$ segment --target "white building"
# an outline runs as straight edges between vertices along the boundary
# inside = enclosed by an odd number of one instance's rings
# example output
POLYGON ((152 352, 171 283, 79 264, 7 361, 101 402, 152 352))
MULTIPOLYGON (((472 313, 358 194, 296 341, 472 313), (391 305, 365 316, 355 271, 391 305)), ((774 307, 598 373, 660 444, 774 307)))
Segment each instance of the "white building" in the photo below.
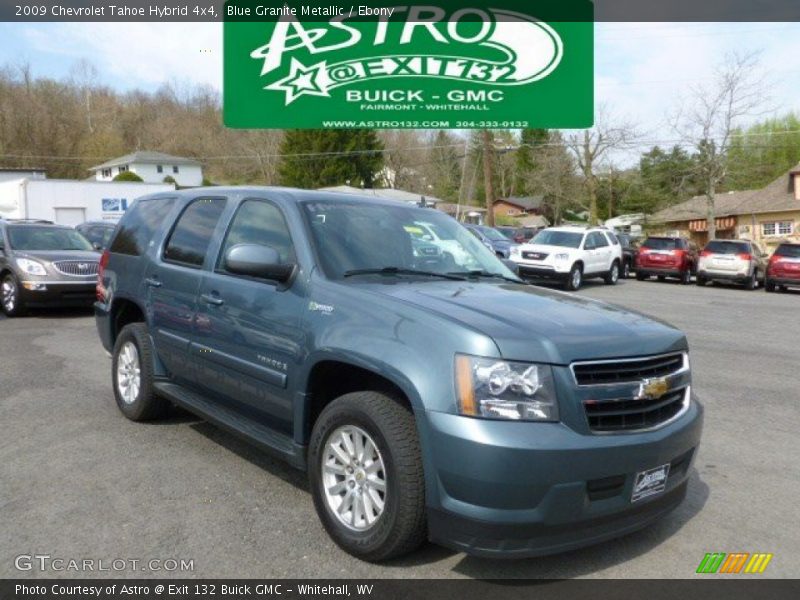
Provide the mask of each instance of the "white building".
POLYGON ((35 169, 13 168, 0 167, 0 182, 22 179, 23 178, 38 180, 46 179, 46 169, 35 169))
POLYGON ((107 220, 116 223, 137 197, 160 192, 175 190, 174 184, 153 184, 134 182, 119 182, 107 183, 103 182, 47 179, 40 180, 30 179, 17 180, 0 182, 0 218, 15 219, 40 219, 52 221, 64 225, 73 226, 88 221, 107 220))
POLYGON ((120 157, 90 168, 89 171, 94 173, 96 181, 105 182, 110 182, 118 175, 127 171, 135 173, 146 183, 163 183, 166 177, 171 177, 179 186, 188 187, 201 186, 203 181, 202 164, 193 159, 168 155, 160 152, 138 151, 131 154, 120 157))

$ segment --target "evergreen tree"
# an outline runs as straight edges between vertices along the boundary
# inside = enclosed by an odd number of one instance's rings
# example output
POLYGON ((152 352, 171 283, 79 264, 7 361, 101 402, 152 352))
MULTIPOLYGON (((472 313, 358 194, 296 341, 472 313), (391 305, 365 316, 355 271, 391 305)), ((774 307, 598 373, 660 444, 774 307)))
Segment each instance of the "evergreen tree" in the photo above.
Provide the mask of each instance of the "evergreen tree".
POLYGON ((549 130, 543 129, 533 129, 527 128, 521 130, 519 143, 520 145, 516 153, 516 172, 515 191, 516 195, 525 196, 532 194, 529 185, 530 173, 536 169, 536 155, 540 145, 549 142, 550 138, 549 130))
POLYGON ((321 187, 349 184, 354 187, 371 188, 377 175, 383 166, 382 145, 374 130, 363 129, 338 130, 334 129, 310 130, 290 130, 286 132, 280 147, 281 156, 278 171, 280 183, 287 186, 313 189, 321 187))

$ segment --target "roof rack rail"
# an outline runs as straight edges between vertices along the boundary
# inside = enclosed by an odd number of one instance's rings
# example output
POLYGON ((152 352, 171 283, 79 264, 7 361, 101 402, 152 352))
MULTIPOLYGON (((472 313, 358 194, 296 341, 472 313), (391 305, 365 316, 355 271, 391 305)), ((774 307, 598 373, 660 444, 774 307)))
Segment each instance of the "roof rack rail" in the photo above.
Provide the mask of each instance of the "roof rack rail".
POLYGON ((15 218, 11 219, 3 219, 9 222, 28 224, 55 224, 53 221, 41 219, 18 219, 15 218))

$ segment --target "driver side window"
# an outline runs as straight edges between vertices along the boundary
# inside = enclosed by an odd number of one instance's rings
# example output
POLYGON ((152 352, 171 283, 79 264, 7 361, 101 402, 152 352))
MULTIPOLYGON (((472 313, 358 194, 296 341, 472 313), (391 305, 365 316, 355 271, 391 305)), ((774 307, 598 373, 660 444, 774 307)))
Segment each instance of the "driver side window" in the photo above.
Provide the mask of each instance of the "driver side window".
POLYGON ((296 262, 295 252, 287 224, 279 208, 270 202, 263 200, 251 199, 243 202, 238 209, 227 234, 220 256, 218 268, 224 270, 224 258, 227 252, 231 247, 241 244, 257 244, 271 247, 277 251, 282 264, 290 264, 296 262))

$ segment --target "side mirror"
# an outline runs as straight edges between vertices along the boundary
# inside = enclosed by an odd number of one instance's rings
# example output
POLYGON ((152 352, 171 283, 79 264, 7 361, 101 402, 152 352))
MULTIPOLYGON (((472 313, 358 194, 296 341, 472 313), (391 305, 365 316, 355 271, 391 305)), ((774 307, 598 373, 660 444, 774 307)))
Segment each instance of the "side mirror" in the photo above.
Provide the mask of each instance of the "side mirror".
POLYGON ((501 262, 510 270, 516 275, 519 275, 519 265, 515 262, 509 259, 501 259, 501 262))
POLYGON ((92 242, 92 248, 97 251, 101 251, 103 248, 101 244, 97 242, 92 242))
POLYGON ((295 264, 281 264, 278 251, 271 247, 257 244, 240 244, 232 247, 226 252, 224 259, 226 270, 237 274, 265 279, 282 283, 287 282, 291 277, 295 269, 295 264))

